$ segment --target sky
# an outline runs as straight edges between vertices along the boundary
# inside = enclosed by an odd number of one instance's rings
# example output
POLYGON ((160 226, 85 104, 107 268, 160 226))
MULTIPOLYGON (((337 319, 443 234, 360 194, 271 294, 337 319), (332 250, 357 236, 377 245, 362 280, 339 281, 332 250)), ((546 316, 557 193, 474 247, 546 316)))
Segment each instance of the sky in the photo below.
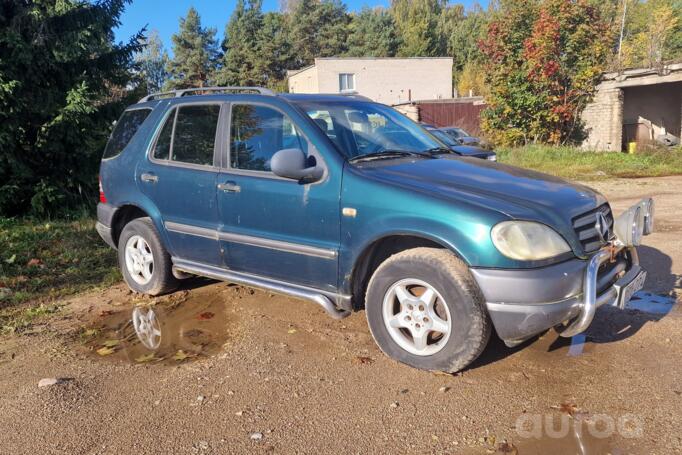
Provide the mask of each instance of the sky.
MULTIPOLYGON (((126 41, 138 31, 147 25, 147 31, 158 30, 167 50, 171 52, 171 35, 177 31, 179 26, 179 18, 185 16, 188 10, 192 5, 199 12, 203 27, 214 27, 217 31, 217 38, 221 41, 224 29, 236 4, 236 0, 134 0, 127 7, 121 19, 121 26, 115 31, 116 41, 126 41)), ((348 9, 352 11, 360 10, 364 5, 388 7, 389 0, 345 0, 348 9)), ((263 7, 264 11, 274 11, 279 9, 279 0, 263 0, 263 7)))

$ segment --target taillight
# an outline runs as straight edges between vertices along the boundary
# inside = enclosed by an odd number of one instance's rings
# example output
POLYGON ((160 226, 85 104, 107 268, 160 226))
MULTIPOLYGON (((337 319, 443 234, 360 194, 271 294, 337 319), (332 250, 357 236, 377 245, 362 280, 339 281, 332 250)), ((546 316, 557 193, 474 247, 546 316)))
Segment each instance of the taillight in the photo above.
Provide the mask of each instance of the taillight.
POLYGON ((101 178, 101 176, 98 176, 99 184, 99 201, 102 203, 107 203, 107 200, 105 195, 103 189, 101 178))

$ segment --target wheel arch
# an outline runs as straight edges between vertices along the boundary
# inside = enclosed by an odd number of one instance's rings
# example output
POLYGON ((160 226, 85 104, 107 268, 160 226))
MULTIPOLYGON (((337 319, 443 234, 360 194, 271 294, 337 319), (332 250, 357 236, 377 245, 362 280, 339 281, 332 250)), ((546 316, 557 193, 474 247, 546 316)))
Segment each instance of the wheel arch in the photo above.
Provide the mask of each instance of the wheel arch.
POLYGON ((421 247, 427 247, 447 249, 469 266, 466 260, 455 247, 441 239, 424 233, 408 232, 395 232, 383 235, 368 242, 356 257, 345 287, 350 291, 353 309, 358 310, 364 307, 367 286, 371 277, 378 266, 391 256, 405 250, 421 247))

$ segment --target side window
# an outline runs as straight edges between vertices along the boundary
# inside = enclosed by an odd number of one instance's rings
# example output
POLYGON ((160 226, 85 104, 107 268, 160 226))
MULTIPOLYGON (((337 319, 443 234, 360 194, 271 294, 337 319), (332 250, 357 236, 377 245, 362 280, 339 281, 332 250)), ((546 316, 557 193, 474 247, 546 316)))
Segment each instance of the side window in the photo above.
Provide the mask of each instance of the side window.
POLYGON ((151 112, 151 109, 144 108, 131 110, 124 112, 116 124, 114 129, 106 146, 103 158, 105 159, 114 157, 120 154, 130 141, 141 125, 151 112))
POLYGON ((153 152, 153 158, 161 160, 169 160, 173 126, 175 120, 176 110, 172 110, 168 116, 155 144, 153 152))
POLYGON ((277 110, 264 106, 242 104, 232 106, 231 121, 230 154, 230 164, 232 168, 239 169, 270 172, 270 160, 277 151, 287 148, 299 148, 308 154, 307 143, 290 119, 277 110))
POLYGON ((220 109, 220 105, 188 105, 179 107, 176 117, 174 133, 171 150, 171 161, 193 164, 213 166, 213 162, 216 133, 220 109))

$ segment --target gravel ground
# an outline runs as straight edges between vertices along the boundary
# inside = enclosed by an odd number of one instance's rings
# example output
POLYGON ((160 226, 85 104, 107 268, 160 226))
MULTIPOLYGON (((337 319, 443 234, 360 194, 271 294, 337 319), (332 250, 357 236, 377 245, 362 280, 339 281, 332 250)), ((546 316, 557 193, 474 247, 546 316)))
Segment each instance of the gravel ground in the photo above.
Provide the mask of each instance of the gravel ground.
MULTIPOLYGON (((587 335, 565 341, 551 331, 512 350, 495 338, 477 363, 458 375, 440 375, 415 370, 385 358, 373 343, 362 312, 341 321, 332 320, 313 304, 228 284, 194 280, 187 283, 189 289, 155 300, 163 315, 163 359, 151 358, 125 338, 131 329, 125 322, 139 298, 120 285, 68 299, 59 315, 23 335, 0 338, 0 453, 22 454, 223 453, 497 453, 666 454, 682 452, 682 358, 680 308, 668 304, 668 314, 601 308, 587 335), (96 352, 109 340, 118 340, 107 356, 96 352), (55 385, 37 387, 42 378, 65 378, 55 385)), ((633 180, 613 180, 592 185, 607 194, 617 213, 647 194, 657 200, 657 232, 646 238, 639 255, 649 274, 645 289, 665 304, 665 295, 678 299, 682 269, 682 202, 679 197, 682 177, 633 180)))

